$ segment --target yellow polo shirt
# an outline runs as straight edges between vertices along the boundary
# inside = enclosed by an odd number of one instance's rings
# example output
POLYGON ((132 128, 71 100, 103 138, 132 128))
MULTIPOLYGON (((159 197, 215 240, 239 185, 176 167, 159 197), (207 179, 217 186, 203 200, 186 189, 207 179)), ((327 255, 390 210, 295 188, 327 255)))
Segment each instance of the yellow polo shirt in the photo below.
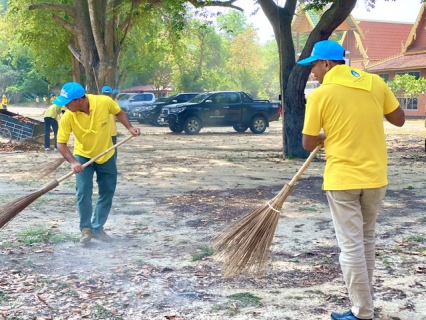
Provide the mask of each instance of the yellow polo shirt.
POLYGON ((47 108, 44 114, 44 117, 49 117, 57 120, 59 115, 60 115, 62 110, 65 108, 57 106, 54 104, 53 104, 47 108))
POLYGON ((326 161, 323 190, 342 190, 372 188, 387 186, 387 153, 383 122, 383 116, 392 112, 398 107, 399 103, 385 82, 378 76, 344 65, 338 65, 326 73, 322 85, 311 93, 307 101, 303 134, 317 136, 322 127, 326 136, 325 146, 326 161))
MULTIPOLYGON (((88 158, 93 158, 112 146, 111 131, 111 114, 115 115, 119 113, 121 109, 110 97, 103 95, 97 95, 85 94, 89 102, 90 115, 79 111, 76 112, 66 111, 62 117, 60 122, 57 140, 58 143, 67 143, 72 132, 75 136, 74 155, 79 155, 88 158)), ((102 164, 109 160, 115 154, 113 149, 105 155, 99 158, 95 163, 102 164)))

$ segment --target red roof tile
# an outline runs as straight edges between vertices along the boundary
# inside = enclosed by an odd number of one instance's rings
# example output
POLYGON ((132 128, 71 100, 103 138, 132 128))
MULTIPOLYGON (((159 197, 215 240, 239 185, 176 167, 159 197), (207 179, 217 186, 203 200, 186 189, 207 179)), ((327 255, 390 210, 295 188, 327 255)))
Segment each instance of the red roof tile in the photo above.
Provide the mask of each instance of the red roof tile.
POLYGON ((362 41, 370 60, 378 60, 401 53, 404 45, 413 26, 413 24, 388 22, 370 21, 360 21, 359 26, 363 30, 365 37, 362 41))
POLYGON ((420 20, 416 29, 416 36, 408 47, 406 51, 407 53, 411 52, 415 52, 422 51, 426 50, 426 34, 425 30, 426 24, 426 20, 424 19, 425 13, 423 13, 423 19, 420 19, 420 20))
POLYGON ((426 67, 426 55, 424 54, 402 55, 402 54, 392 58, 386 59, 367 68, 366 70, 370 72, 374 72, 390 70, 404 70, 424 68, 426 67))
MULTIPOLYGON (((364 39, 361 38, 362 45, 366 52, 368 59, 371 62, 378 61, 387 57, 401 53, 404 45, 413 26, 413 23, 402 23, 378 21, 363 20, 359 21, 359 26, 363 32, 365 37, 364 39)), ((350 40, 346 36, 343 43, 343 45, 350 51, 351 59, 357 60, 363 58, 359 45, 351 31, 350 36, 350 40), (348 40, 350 44, 348 47, 348 40)))

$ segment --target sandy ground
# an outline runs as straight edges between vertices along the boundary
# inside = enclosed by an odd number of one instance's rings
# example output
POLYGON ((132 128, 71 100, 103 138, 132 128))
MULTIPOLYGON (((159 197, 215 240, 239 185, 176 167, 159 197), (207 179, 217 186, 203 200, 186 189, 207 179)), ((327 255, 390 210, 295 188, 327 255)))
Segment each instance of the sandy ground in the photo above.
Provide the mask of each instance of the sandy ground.
MULTIPOLYGON (((233 279, 223 279, 221 266, 210 258, 212 239, 235 218, 249 212, 273 197, 303 164, 302 160, 282 160, 281 155, 281 122, 273 122, 264 134, 237 133, 231 128, 204 128, 199 135, 172 134, 168 129, 133 123, 141 128, 143 134, 120 147, 118 153, 119 182, 106 230, 114 238, 112 244, 94 240, 86 246, 79 245, 78 216, 75 205, 75 179, 71 177, 30 205, 0 232, 0 316, 10 319, 311 319, 330 319, 331 311, 347 311, 349 304, 338 261, 339 252, 325 196, 321 189, 324 158, 322 154, 311 164, 284 205, 274 240, 267 275, 259 277, 248 275, 233 279)), ((377 233, 377 259, 375 279, 375 319, 426 319, 426 159, 424 147, 425 129, 423 120, 411 120, 402 128, 386 127, 389 150, 389 189, 378 220, 377 233)), ((38 174, 45 163, 61 157, 58 153, 44 151, 41 145, 39 150, 1 154, 0 183, 0 204, 6 204, 20 196, 32 193, 42 185, 67 173, 71 168, 65 163, 51 175, 40 178, 38 174)), ((42 108, 10 108, 10 110, 41 120, 42 108)), ((127 133, 119 124, 119 142, 127 133)))

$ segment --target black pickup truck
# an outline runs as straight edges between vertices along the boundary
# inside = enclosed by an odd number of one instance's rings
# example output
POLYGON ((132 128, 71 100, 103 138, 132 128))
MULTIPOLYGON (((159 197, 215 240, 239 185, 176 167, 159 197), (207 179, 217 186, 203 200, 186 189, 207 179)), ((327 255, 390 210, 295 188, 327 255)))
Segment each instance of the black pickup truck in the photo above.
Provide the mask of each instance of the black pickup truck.
POLYGON ((157 126, 161 126, 165 124, 160 123, 160 115, 162 107, 164 107, 173 104, 186 102, 201 93, 188 92, 190 93, 179 93, 169 97, 162 101, 155 102, 135 109, 133 113, 136 118, 137 118, 139 123, 147 122, 152 125, 157 126))
POLYGON ((184 103, 176 104, 162 108, 160 116, 160 123, 168 124, 170 130, 175 133, 180 133, 183 131, 188 134, 198 134, 203 127, 212 127, 231 126, 238 132, 244 132, 249 128, 254 134, 260 134, 264 132, 269 125, 269 122, 278 120, 281 113, 281 107, 280 103, 272 103, 267 100, 256 100, 246 93, 242 92, 207 92, 199 95, 184 103))

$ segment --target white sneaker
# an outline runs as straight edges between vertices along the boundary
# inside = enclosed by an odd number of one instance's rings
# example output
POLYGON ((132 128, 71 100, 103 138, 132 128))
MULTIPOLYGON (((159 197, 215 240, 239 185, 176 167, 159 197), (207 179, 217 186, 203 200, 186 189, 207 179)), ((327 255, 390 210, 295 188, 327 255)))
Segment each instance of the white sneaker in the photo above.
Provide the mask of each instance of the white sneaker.
POLYGON ((50 151, 50 148, 45 148, 45 151, 50 151))
POLYGON ((56 152, 59 150, 56 148, 52 149, 56 152))

